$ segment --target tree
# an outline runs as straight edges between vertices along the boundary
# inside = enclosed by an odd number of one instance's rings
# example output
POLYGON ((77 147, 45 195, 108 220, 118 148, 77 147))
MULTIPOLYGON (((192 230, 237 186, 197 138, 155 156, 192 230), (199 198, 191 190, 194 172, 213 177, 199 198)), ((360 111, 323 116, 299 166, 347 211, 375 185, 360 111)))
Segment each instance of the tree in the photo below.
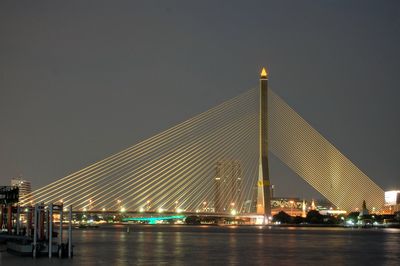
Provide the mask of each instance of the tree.
POLYGON ((103 220, 109 223, 112 223, 114 218, 113 217, 112 215, 104 215, 103 218, 103 220))
POLYGON ((185 222, 186 224, 195 225, 199 225, 201 222, 200 218, 197 216, 188 216, 187 218, 186 216, 185 222))
POLYGON ((294 217, 292 222, 295 224, 300 224, 304 222, 306 220, 304 218, 300 216, 295 216, 297 217, 294 217))
POLYGON ((92 215, 91 215, 90 219, 91 217, 92 220, 97 222, 101 220, 100 219, 98 215, 96 214, 92 215))
POLYGON ((359 214, 361 213, 359 212, 351 212, 347 215, 347 219, 345 220, 350 220, 354 223, 357 223, 359 214))
POLYGON ((273 221, 275 222, 279 222, 283 224, 288 223, 290 223, 292 219, 291 220, 291 216, 286 213, 287 212, 281 211, 279 213, 274 215, 273 217, 273 221))
POLYGON ((306 219, 307 223, 314 224, 322 224, 323 222, 323 215, 320 214, 319 211, 314 210, 310 210, 307 214, 306 219))
POLYGON ((83 219, 83 214, 79 213, 75 214, 75 219, 78 221, 82 221, 83 219))
POLYGON ((326 217, 325 215, 324 222, 326 224, 339 224, 340 220, 339 216, 337 219, 336 217, 331 215, 327 215, 326 217))

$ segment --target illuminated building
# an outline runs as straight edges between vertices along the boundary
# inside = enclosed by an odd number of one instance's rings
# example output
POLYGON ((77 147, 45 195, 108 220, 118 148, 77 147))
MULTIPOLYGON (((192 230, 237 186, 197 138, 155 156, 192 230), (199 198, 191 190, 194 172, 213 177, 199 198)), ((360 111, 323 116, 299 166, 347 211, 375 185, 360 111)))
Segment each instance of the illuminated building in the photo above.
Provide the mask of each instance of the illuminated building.
POLYGON ((242 176, 242 170, 241 166, 240 161, 234 160, 225 160, 216 162, 214 182, 215 192, 214 204, 215 212, 222 213, 231 211, 235 209, 239 199, 241 190, 242 176))
POLYGON ((305 205, 305 203, 304 199, 303 201, 298 198, 281 198, 277 197, 271 199, 271 214, 274 215, 282 211, 294 216, 302 216, 302 212, 303 202, 305 205))
POLYGON ((395 205, 400 204, 400 191, 385 191, 385 206, 391 206, 395 205))
POLYGON ((32 191, 30 182, 26 180, 24 180, 19 177, 20 178, 12 178, 11 181, 11 186, 18 187, 19 189, 19 198, 21 202, 21 198, 22 199, 26 200, 28 196, 29 198, 30 196, 32 191))
POLYGON ((271 199, 271 209, 272 215, 274 215, 282 211, 283 211, 294 216, 300 216, 305 217, 308 211, 313 210, 317 210, 322 214, 326 214, 335 215, 348 213, 344 210, 339 209, 329 202, 322 199, 316 202, 315 200, 308 201, 303 199, 295 198, 290 198, 276 197, 271 199))
POLYGON ((388 208, 390 213, 392 213, 400 210, 400 190, 395 190, 391 191, 385 191, 385 207, 388 208))
POLYGON ((316 209, 315 202, 313 199, 311 205, 311 210, 315 210, 316 209))
POLYGON ((305 217, 306 217, 306 205, 305 200, 303 200, 302 207, 302 215, 300 216, 305 217))

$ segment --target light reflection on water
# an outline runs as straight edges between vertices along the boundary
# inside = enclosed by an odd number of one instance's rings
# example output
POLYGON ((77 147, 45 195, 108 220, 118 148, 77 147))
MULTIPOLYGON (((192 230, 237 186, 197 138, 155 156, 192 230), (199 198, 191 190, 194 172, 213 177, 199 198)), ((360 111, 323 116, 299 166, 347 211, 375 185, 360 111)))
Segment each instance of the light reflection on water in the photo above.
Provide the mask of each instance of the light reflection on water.
POLYGON ((188 226, 159 226, 153 225, 143 226, 131 226, 128 233, 125 226, 104 226, 98 229, 84 230, 77 230, 73 232, 75 251, 75 257, 71 260, 50 259, 44 258, 36 259, 16 257, 5 252, 0 252, 0 265, 72 265, 130 265, 145 264, 149 265, 160 264, 178 265, 209 264, 241 264, 308 265, 312 264, 339 265, 349 264, 364 265, 400 265, 400 229, 355 229, 333 228, 273 228, 256 226, 252 227, 188 226))

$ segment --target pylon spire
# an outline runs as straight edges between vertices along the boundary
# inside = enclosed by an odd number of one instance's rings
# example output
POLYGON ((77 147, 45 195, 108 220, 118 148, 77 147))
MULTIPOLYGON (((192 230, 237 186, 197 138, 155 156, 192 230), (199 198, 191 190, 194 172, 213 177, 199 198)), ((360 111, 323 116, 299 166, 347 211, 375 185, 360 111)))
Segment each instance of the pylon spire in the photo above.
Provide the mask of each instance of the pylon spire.
POLYGON ((260 75, 261 78, 267 78, 268 77, 268 73, 265 67, 263 67, 260 75))

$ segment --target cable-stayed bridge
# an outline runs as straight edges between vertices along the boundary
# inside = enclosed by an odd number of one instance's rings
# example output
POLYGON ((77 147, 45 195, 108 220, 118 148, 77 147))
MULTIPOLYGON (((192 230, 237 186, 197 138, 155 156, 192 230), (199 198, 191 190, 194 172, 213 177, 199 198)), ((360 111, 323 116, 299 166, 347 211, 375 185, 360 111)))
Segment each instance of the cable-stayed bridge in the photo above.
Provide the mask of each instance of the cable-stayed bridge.
MULTIPOLYGON (((366 175, 309 124, 275 93, 264 86, 262 75, 260 88, 254 88, 209 110, 111 156, 69 175, 59 179, 37 190, 21 200, 22 204, 61 202, 66 205, 72 205, 75 211, 91 210, 96 211, 157 211, 193 213, 197 212, 251 214, 270 214, 268 165, 267 156, 263 148, 267 148, 290 168, 337 207, 349 211, 359 207, 365 199, 369 206, 379 209, 384 205, 384 192, 366 175)), ((264 80, 268 80, 265 73, 264 80)))

